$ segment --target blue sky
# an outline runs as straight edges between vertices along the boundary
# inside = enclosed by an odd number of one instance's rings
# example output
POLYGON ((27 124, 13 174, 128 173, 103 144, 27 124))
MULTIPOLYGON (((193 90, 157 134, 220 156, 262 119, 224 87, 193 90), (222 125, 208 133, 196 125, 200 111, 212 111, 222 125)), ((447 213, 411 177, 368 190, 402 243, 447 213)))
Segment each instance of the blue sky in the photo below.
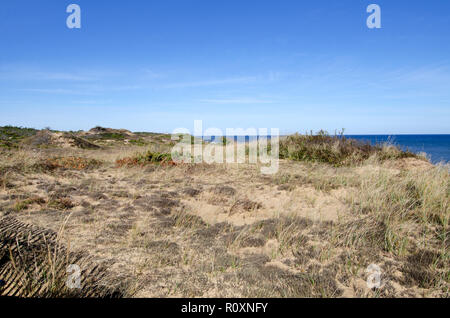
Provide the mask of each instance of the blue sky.
POLYGON ((169 132, 178 127, 192 128, 194 119, 202 119, 205 127, 280 128, 282 133, 325 129, 331 132, 344 127, 349 134, 450 133, 450 1, 359 0, 271 1, 255 0, 173 1, 40 0, 36 1, 2 1, 0 9, 0 124, 68 130, 88 129, 97 125, 141 131, 156 131, 169 132), (83 27, 79 30, 66 28, 66 7, 73 2, 81 6, 83 27), (366 7, 372 3, 380 4, 382 12, 382 29, 368 29, 366 25, 366 7))

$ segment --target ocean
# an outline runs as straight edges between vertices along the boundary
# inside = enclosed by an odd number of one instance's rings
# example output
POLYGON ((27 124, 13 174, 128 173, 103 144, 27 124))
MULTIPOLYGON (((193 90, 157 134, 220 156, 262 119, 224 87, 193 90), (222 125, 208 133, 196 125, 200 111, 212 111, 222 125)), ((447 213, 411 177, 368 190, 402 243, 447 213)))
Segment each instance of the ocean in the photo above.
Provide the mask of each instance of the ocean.
POLYGON ((404 150, 408 150, 415 153, 426 152, 432 163, 436 164, 441 162, 446 163, 450 163, 450 134, 446 134, 444 135, 345 135, 345 137, 369 142, 373 144, 388 142, 398 146, 404 150))

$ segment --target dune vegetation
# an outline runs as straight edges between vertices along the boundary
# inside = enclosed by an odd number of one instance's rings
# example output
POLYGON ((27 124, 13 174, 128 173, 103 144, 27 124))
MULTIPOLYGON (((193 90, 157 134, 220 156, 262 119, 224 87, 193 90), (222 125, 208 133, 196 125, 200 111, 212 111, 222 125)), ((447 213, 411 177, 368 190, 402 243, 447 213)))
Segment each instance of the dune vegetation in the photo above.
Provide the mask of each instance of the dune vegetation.
POLYGON ((63 270, 55 260, 84 252, 80 265, 90 280, 77 296, 98 296, 105 283, 111 288, 105 295, 136 297, 448 297, 450 282, 449 252, 450 178, 448 165, 431 165, 424 156, 402 151, 394 145, 368 145, 339 135, 331 136, 326 133, 287 136, 280 139, 280 168, 275 175, 263 175, 256 164, 174 164, 169 152, 173 144, 170 135, 132 132, 99 127, 87 132, 38 131, 3 126, 0 130, 0 238, 4 244, 0 250, 0 281, 0 295, 9 293, 8 286, 17 285, 17 294, 30 295, 28 286, 47 286, 40 291, 34 288, 32 296, 73 296, 73 292, 60 282, 49 284, 48 277, 60 277, 63 270), (21 231, 36 233, 52 233, 52 241, 41 240, 31 247, 23 239, 24 249, 10 249, 13 222, 20 222, 21 231), (373 264, 380 269, 380 286, 371 288, 367 281, 373 264), (21 276, 2 277, 2 269, 21 271, 21 276), (51 275, 35 275, 33 271, 46 272, 51 268, 59 268, 51 275), (102 280, 95 279, 100 273, 92 270, 94 263, 100 266, 102 280), (64 253, 56 254, 54 246, 64 246, 64 253), (20 261, 24 253, 30 257, 25 263, 20 261), (86 148, 84 141, 94 145, 86 148), (77 144, 72 136, 81 140, 77 144))

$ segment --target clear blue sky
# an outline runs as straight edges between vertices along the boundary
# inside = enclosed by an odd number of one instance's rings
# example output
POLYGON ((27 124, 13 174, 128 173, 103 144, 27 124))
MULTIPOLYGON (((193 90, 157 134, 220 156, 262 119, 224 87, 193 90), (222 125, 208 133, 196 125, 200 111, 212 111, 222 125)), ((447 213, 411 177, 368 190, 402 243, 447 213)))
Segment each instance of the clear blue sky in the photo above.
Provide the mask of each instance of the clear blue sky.
POLYGON ((68 130, 88 129, 96 125, 140 131, 160 131, 169 132, 178 127, 192 128, 194 119, 202 119, 205 127, 277 127, 284 133, 299 131, 326 129, 331 132, 344 127, 348 133, 386 134, 407 133, 450 133, 450 0, 392 0, 316 0, 312 1, 214 0, 105 1, 101 0, 8 0, 0 3, 0 125, 11 125, 68 130), (79 4, 82 10, 82 28, 78 30, 66 28, 66 6, 72 3, 79 4), (379 4, 382 11, 382 29, 368 29, 366 25, 366 7, 373 2, 379 4))

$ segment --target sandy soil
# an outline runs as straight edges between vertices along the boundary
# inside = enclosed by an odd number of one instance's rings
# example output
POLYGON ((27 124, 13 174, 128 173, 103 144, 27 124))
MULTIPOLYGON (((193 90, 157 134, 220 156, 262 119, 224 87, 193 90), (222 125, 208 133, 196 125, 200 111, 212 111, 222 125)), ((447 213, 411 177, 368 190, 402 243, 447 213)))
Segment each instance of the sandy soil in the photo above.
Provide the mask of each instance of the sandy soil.
POLYGON ((58 231, 66 219, 63 242, 72 249, 87 251, 96 261, 107 265, 112 275, 124 284, 127 295, 134 297, 390 297, 430 296, 445 295, 442 288, 422 288, 405 270, 406 259, 393 256, 382 249, 349 248, 339 242, 338 225, 358 220, 351 203, 361 181, 369 173, 398 174, 406 169, 432 169, 431 165, 419 160, 410 159, 384 165, 364 165, 353 168, 335 168, 330 166, 282 161, 278 173, 271 176, 262 175, 256 165, 200 165, 127 167, 117 169, 113 159, 121 156, 113 151, 86 151, 79 154, 85 157, 98 157, 105 161, 101 167, 93 169, 63 169, 51 171, 10 174, 8 186, 0 187, 0 209, 3 215, 13 215, 21 221, 58 231), (382 270, 382 288, 370 289, 366 282, 368 274, 365 270, 371 264, 378 264, 382 270), (17 204, 28 198, 43 198, 34 201, 18 211, 17 204))

